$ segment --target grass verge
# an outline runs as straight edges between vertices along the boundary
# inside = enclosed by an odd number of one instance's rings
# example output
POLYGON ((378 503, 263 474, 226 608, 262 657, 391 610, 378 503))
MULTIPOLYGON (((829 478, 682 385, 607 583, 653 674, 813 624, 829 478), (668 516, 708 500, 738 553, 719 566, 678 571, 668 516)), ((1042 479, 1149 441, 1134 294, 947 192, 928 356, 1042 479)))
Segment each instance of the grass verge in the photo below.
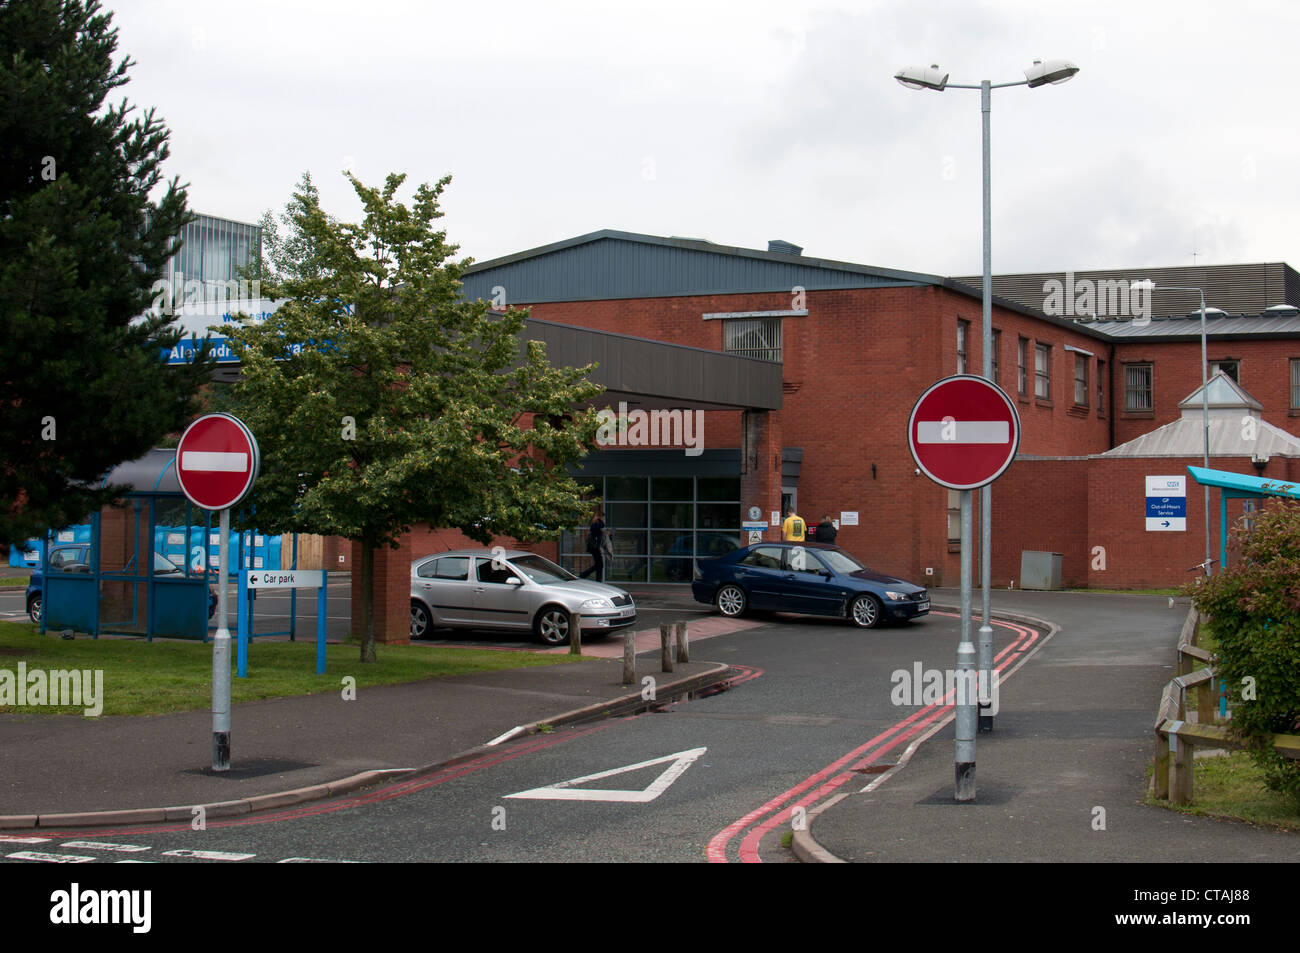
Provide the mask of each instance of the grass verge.
POLYGON ((1300 833, 1300 812, 1295 804, 1264 786, 1262 774, 1246 752, 1236 751, 1221 757, 1197 758, 1194 762, 1193 789, 1193 805, 1176 806, 1152 799, 1151 803, 1189 814, 1234 819, 1300 833))
MULTIPOLYGON (((212 645, 185 641, 106 638, 94 640, 86 636, 64 641, 54 632, 42 636, 32 624, 0 622, 0 670, 8 670, 16 680, 18 662, 24 662, 27 671, 60 669, 103 670, 103 715, 149 715, 210 708, 211 704, 212 645)), ((247 679, 233 677, 236 645, 232 644, 232 703, 278 697, 342 691, 344 677, 355 677, 357 691, 368 687, 483 672, 581 661, 568 655, 419 646, 378 646, 378 662, 364 665, 358 661, 359 649, 356 643, 326 646, 326 674, 315 675, 315 644, 314 639, 295 642, 256 642, 250 647, 247 679)), ((0 713, 51 714, 83 713, 83 707, 0 705, 0 713)))

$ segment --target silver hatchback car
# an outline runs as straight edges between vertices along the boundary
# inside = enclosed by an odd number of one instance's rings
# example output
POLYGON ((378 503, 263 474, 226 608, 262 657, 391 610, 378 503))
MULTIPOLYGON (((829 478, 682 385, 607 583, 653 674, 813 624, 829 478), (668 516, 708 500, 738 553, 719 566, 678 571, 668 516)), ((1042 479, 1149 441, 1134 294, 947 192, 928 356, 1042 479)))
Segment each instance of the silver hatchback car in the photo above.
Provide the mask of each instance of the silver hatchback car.
POLYGON ((617 587, 580 578, 539 555, 523 551, 475 549, 444 552, 413 560, 411 568, 411 639, 423 638, 435 627, 479 629, 532 633, 549 646, 568 643, 572 614, 581 614, 583 636, 606 633, 636 623, 636 608, 631 595, 617 587))

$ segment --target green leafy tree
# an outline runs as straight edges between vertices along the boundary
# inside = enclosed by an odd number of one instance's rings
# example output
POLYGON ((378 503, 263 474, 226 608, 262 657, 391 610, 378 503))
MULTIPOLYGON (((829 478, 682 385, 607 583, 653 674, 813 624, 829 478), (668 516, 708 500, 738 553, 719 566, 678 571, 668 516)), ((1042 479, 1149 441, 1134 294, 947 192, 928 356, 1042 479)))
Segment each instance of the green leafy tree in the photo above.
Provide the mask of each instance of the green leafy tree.
POLYGON ((12 541, 86 517, 119 494, 99 485, 111 466, 138 457, 193 415, 195 395, 209 374, 206 357, 185 368, 168 368, 159 357, 179 339, 167 316, 135 321, 152 305, 155 285, 188 217, 185 190, 173 178, 156 202, 149 197, 161 181, 160 163, 168 156, 168 131, 150 110, 135 118, 129 104, 104 105, 109 93, 128 82, 129 56, 114 63, 117 33, 95 0, 12 0, 0 3, 0 407, 0 437, 5 449, 0 468, 0 542, 12 541))
POLYGON ((601 392, 582 369, 551 367, 540 342, 520 343, 526 312, 513 309, 495 314, 488 303, 462 299, 459 279, 469 260, 451 261, 456 249, 436 227, 439 197, 450 178, 417 189, 410 209, 395 199, 405 177, 391 174, 381 190, 348 176, 365 210, 361 224, 339 223, 325 214, 307 177, 288 206, 286 233, 273 239, 272 248, 291 252, 263 262, 263 289, 286 302, 264 323, 239 327, 229 335, 243 368, 226 404, 258 437, 262 456, 255 520, 262 531, 301 531, 345 537, 360 543, 362 661, 374 660, 373 566, 376 547, 393 546, 415 524, 456 528, 484 544, 499 535, 528 541, 553 536, 585 515, 581 489, 564 468, 593 446, 596 426, 595 412, 572 410, 601 392))
POLYGON ((1274 498, 1248 524, 1243 522, 1234 529, 1234 545, 1240 546, 1241 558, 1231 567, 1190 590, 1196 607, 1210 618, 1209 625, 1218 645, 1217 672, 1229 687, 1233 726, 1265 774, 1267 785, 1300 803, 1300 763, 1281 756, 1268 744, 1271 734, 1300 734, 1300 503, 1274 498))

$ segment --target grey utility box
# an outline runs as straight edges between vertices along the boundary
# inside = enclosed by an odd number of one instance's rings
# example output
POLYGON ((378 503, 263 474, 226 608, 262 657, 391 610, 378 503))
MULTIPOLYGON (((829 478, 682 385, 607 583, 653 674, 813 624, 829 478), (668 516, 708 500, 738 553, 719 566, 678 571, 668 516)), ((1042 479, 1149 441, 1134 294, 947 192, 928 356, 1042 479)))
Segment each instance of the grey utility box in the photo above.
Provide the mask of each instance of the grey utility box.
POLYGON ((1061 586, 1062 564, 1062 555, 1058 553, 1031 551, 1022 551, 1021 568, 1021 588, 1037 590, 1059 590, 1061 586))

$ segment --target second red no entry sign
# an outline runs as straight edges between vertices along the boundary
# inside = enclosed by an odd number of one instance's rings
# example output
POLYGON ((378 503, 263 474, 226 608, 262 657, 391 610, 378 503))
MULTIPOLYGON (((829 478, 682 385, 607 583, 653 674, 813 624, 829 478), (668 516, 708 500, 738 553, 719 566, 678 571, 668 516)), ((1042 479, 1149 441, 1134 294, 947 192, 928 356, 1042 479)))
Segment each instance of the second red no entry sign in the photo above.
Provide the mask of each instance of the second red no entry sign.
POLYGON ((925 391, 914 406, 909 423, 909 445, 916 464, 934 481, 952 489, 973 490, 993 481, 1010 465, 1018 450, 1020 423, 1014 403, 998 386, 980 377, 961 375, 939 381, 925 391))

